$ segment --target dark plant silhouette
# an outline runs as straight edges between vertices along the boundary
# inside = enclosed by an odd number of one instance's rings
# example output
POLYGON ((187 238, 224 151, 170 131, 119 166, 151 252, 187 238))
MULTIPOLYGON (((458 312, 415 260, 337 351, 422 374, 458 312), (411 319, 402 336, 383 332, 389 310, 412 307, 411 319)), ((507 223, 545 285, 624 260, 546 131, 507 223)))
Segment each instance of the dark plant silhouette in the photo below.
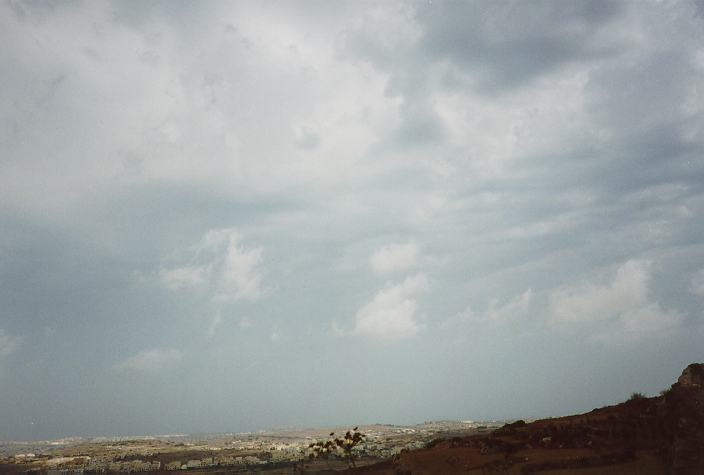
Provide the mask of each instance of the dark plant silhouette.
POLYGON ((342 438, 336 437, 334 431, 329 434, 329 439, 325 441, 319 441, 309 445, 313 452, 308 456, 311 458, 319 458, 328 460, 330 456, 340 456, 348 461, 348 467, 355 467, 355 461, 356 455, 353 449, 359 445, 366 436, 362 433, 358 431, 358 426, 350 430, 348 430, 342 438))

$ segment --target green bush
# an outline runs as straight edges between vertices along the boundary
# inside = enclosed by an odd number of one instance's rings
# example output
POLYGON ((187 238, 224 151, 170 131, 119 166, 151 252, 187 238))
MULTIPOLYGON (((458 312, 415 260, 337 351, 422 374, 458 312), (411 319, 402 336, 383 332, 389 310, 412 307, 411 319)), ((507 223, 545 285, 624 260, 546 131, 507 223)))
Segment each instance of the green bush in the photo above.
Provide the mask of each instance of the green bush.
POLYGON ((633 392, 629 398, 628 401, 636 401, 645 399, 646 397, 643 393, 637 392, 633 392))

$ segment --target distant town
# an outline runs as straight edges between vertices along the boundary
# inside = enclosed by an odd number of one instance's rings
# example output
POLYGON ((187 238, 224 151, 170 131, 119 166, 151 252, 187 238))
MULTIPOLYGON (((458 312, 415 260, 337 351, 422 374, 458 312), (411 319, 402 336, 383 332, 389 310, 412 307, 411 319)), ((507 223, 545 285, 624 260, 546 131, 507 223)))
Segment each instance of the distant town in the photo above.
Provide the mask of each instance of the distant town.
MULTIPOLYGON (((349 428, 339 428, 291 429, 258 432, 192 435, 176 435, 99 438, 73 438, 36 442, 0 442, 0 469, 1 473, 48 475, 78 475, 175 471, 188 471, 192 473, 217 472, 224 467, 233 473, 254 471, 262 473, 292 473, 304 467, 311 471, 345 467, 343 460, 311 460, 311 444, 328 438, 331 432, 342 434, 349 428)), ((358 465, 366 465, 390 458, 402 451, 423 448, 431 441, 440 437, 458 436, 492 431, 506 421, 477 422, 473 421, 440 421, 423 423, 414 426, 378 425, 360 426, 359 430, 365 435, 364 442, 355 448, 358 465)))

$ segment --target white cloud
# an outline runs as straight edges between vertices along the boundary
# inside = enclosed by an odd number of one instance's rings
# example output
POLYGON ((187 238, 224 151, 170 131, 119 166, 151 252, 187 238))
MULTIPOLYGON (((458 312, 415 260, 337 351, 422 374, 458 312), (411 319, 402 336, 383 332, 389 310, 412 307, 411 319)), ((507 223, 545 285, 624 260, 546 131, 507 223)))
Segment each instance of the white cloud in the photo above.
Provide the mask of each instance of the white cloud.
POLYGON ((471 306, 467 306, 464 310, 448 318, 440 324, 441 328, 451 328, 458 327, 473 323, 499 325, 523 323, 529 315, 534 297, 532 289, 528 289, 503 303, 498 299, 492 299, 489 303, 488 307, 484 312, 478 313, 473 310, 471 306))
POLYGON ((6 357, 20 349, 22 342, 22 338, 18 336, 14 336, 5 332, 3 329, 0 329, 0 359, 6 357))
POLYGON ((704 298, 704 269, 702 269, 693 276, 690 283, 690 291, 694 294, 700 297, 704 298))
POLYGON ((556 321, 567 322, 606 320, 617 317, 635 307, 639 307, 647 303, 648 284, 650 277, 648 268, 650 263, 639 261, 628 261, 617 269, 616 274, 611 282, 605 284, 585 283, 579 286, 562 288, 553 292, 550 297, 551 313, 556 321))
POLYGON ((221 300, 258 300, 263 294, 262 284, 263 277, 260 267, 262 252, 261 248, 248 249, 238 244, 237 239, 231 236, 229 240, 222 270, 222 275, 215 298, 221 300))
POLYGON ((445 329, 450 328, 461 326, 476 320, 478 318, 476 314, 471 307, 472 306, 467 306, 464 310, 448 318, 440 323, 440 327, 445 329))
POLYGON ((253 324, 250 318, 246 316, 244 316, 240 319, 239 323, 239 327, 241 330, 245 330, 249 329, 253 327, 253 324))
POLYGON ((208 328, 208 336, 212 338, 214 336, 217 329, 222 323, 223 319, 220 311, 218 311, 213 318, 208 328))
POLYGON ((240 243, 240 235, 233 229, 208 230, 199 242, 185 253, 187 262, 182 265, 160 269, 158 275, 162 284, 172 291, 188 288, 207 288, 211 293, 212 299, 217 301, 258 300, 263 294, 263 273, 261 269, 262 248, 247 248, 240 243))
POLYGON ((533 293, 532 289, 528 289, 502 305, 495 298, 491 301, 485 315, 487 319, 499 323, 515 322, 525 318, 528 314, 533 298, 533 293))
POLYGON ((374 272, 380 274, 384 273, 409 269, 417 265, 419 260, 420 255, 419 246, 413 241, 406 243, 391 243, 386 245, 374 252, 370 259, 370 264, 374 272))
POLYGON ((337 321, 332 321, 331 324, 331 330, 333 335, 338 337, 342 337, 347 336, 349 332, 342 327, 337 321))
POLYGON ((197 287, 204 284, 208 278, 211 268, 208 266, 186 266, 169 269, 161 269, 159 272, 159 277, 163 284, 170 290, 175 291, 186 288, 193 287, 197 287))
POLYGON ((152 372, 170 368, 174 366, 180 362, 182 358, 182 354, 179 350, 170 348, 156 348, 142 351, 135 355, 115 364, 113 367, 116 371, 125 372, 152 372))
POLYGON ((356 314, 353 334, 387 340, 398 340, 412 337, 420 331, 421 325, 416 319, 417 303, 416 299, 418 294, 427 289, 428 281, 424 274, 420 273, 407 277, 402 283, 394 285, 389 283, 381 290, 375 296, 372 300, 361 308, 356 314))
POLYGON ((598 338, 618 338, 627 337, 634 338, 658 334, 676 327, 681 322, 681 316, 677 311, 663 309, 659 303, 651 300, 650 291, 650 261, 631 260, 620 266, 611 281, 604 283, 594 283, 590 282, 571 287, 566 287, 553 291, 549 297, 550 313, 553 323, 577 327, 583 330, 590 331, 598 338))

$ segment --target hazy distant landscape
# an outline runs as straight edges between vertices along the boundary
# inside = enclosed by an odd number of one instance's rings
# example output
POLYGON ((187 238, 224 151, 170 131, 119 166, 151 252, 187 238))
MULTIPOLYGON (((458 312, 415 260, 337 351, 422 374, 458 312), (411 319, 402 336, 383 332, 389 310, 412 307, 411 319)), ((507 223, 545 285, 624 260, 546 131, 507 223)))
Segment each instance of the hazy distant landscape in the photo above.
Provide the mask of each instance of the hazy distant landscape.
MULTIPOLYGON (((249 433, 125 437, 73 438, 50 441, 22 442, 0 442, 0 467, 8 471, 22 473, 33 470, 48 472, 53 469, 69 475, 76 473, 109 473, 175 470, 187 469, 193 471, 242 470, 281 471, 292 474, 294 463, 313 465, 308 469, 326 470, 331 466, 343 470, 348 466, 342 458, 334 458, 327 463, 309 459, 311 442, 324 439, 332 432, 343 433, 350 428, 338 427, 318 429, 287 429, 249 433)), ((462 436, 475 433, 487 433, 503 425, 501 421, 481 422, 439 421, 410 426, 382 425, 363 426, 359 428, 366 436, 357 465, 364 466, 388 459, 404 450, 421 449, 436 438, 462 436)))
MULTIPOLYGON (((76 437, 42 441, 0 441, 0 455, 7 457, 25 453, 45 454, 52 451, 90 444, 117 444, 126 442, 141 443, 147 446, 154 442, 182 446, 195 446, 200 443, 210 446, 233 445, 233 440, 246 441, 261 440, 261 444, 291 441, 298 443, 312 439, 320 439, 326 437, 331 431, 344 432, 347 427, 328 427, 324 428, 297 429, 291 428, 241 433, 183 434, 128 436, 110 437, 103 436, 90 438, 76 437)), ((423 437, 433 437, 438 434, 447 434, 467 431, 488 430, 502 426, 507 421, 489 421, 485 422, 467 421, 437 421, 408 426, 376 424, 362 427, 363 431, 372 437, 386 437, 402 439, 406 436, 423 437)))

